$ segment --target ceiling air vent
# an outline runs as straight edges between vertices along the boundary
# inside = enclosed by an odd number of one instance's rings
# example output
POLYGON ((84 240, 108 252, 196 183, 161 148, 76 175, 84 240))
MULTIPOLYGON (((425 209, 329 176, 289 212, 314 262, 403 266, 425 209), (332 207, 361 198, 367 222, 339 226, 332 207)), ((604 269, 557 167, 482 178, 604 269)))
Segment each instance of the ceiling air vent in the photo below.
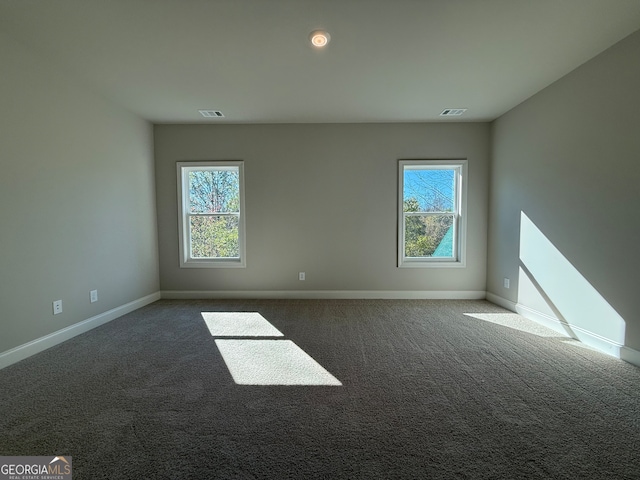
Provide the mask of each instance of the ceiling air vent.
POLYGON ((464 108, 458 108, 452 109, 454 108, 450 109, 446 109, 439 115, 442 116, 461 116, 468 109, 464 108))
POLYGON ((208 118, 223 118, 224 114, 220 111, 212 110, 199 110, 199 112, 203 117, 208 118))

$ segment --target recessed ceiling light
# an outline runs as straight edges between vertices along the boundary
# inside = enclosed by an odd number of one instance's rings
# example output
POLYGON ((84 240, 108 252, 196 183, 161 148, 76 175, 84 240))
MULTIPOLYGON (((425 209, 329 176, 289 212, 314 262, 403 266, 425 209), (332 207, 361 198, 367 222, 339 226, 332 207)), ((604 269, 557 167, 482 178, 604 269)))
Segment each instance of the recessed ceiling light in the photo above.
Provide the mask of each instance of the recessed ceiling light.
POLYGON ((329 42, 331 37, 328 32, 320 30, 316 30, 311 33, 309 37, 312 45, 317 48, 321 48, 326 46, 329 42))

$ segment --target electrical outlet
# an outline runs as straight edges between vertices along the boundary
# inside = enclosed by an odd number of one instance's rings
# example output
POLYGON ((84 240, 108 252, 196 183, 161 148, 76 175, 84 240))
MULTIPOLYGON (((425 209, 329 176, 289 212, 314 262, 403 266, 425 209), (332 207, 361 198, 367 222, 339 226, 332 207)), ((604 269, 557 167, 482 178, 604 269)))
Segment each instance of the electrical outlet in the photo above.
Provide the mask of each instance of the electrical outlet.
POLYGON ((98 300, 98 294, 97 290, 94 290, 90 291, 90 302, 93 303, 97 302, 98 300))
POLYGON ((306 275, 305 272, 299 272, 299 279, 300 281, 304 281, 306 279, 306 275))
POLYGON ((505 289, 509 289, 510 287, 510 279, 505 277, 503 280, 503 285, 505 289))
POLYGON ((62 313, 62 300, 57 300, 53 302, 53 314, 56 315, 62 313))

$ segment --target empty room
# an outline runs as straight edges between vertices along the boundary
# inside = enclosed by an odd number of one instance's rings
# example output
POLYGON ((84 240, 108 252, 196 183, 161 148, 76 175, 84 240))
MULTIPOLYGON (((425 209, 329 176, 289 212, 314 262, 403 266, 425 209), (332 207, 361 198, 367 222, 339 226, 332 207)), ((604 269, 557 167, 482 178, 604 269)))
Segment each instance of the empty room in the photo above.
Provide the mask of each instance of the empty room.
POLYGON ((635 0, 0 0, 0 479, 181 479, 640 479, 640 255, 640 2, 635 0))

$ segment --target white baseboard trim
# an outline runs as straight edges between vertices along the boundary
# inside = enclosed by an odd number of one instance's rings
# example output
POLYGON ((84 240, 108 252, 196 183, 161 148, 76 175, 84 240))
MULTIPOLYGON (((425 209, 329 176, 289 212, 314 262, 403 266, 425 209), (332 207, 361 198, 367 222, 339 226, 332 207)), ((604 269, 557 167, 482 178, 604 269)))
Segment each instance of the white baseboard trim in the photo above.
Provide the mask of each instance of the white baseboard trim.
POLYGON ((621 359, 634 365, 640 367, 640 351, 638 351, 626 346, 623 346, 620 353, 620 357, 621 359))
POLYGON ((516 303, 494 294, 487 291, 486 296, 486 300, 497 305, 509 310, 516 313, 516 303))
POLYGON ((519 303, 516 303, 514 311, 526 318, 534 321, 563 335, 568 335, 574 338, 574 336, 570 334, 570 329, 575 328, 570 325, 562 322, 556 317, 543 313, 519 303))
POLYGON ((502 307, 519 314, 526 318, 536 322, 557 332, 563 335, 568 335, 591 347, 596 349, 604 353, 626 361, 640 367, 640 352, 589 331, 581 327, 563 322, 555 317, 538 311, 522 304, 513 302, 491 293, 487 292, 486 299, 491 302, 502 307))
POLYGON ((614 357, 621 358, 621 353, 622 345, 607 338, 575 325, 563 322, 557 318, 541 312, 521 304, 516 304, 516 312, 524 317, 532 320, 558 332, 563 335, 572 337, 582 343, 614 357))
POLYGON ((486 291, 362 291, 358 290, 352 291, 317 290, 271 291, 177 291, 165 290, 161 292, 162 299, 450 299, 473 300, 485 299, 486 291))
POLYGON ((115 319, 151 303, 160 300, 161 296, 160 292, 156 292, 105 312, 52 333, 4 352, 0 353, 0 369, 4 368, 72 338, 115 319))

